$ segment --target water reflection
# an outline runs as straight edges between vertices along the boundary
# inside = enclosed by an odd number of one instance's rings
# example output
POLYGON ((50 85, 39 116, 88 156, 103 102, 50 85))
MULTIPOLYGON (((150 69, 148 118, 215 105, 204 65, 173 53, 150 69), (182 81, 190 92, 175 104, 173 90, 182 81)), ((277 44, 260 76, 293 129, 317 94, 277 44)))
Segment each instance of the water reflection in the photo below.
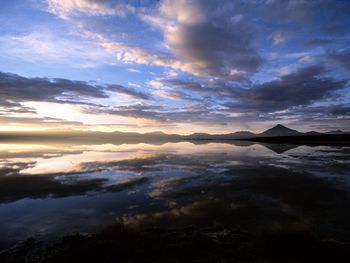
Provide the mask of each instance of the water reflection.
POLYGON ((224 229, 240 228, 258 232, 260 228, 276 228, 282 225, 296 225, 308 228, 322 237, 348 241, 350 237, 349 183, 350 167, 350 147, 318 147, 258 144, 249 142, 209 143, 195 144, 188 142, 156 144, 102 144, 98 145, 30 144, 0 144, 0 246, 4 247, 31 236, 39 236, 46 239, 76 232, 91 232, 106 224, 122 219, 125 224, 135 227, 186 227, 190 226, 207 227, 219 226, 224 229))

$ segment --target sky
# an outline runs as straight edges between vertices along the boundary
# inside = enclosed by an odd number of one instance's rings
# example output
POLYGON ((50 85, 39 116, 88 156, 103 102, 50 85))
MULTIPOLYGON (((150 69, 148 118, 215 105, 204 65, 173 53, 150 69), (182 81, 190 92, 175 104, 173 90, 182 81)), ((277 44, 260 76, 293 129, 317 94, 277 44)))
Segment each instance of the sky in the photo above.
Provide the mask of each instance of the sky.
POLYGON ((259 132, 278 123, 303 131, 326 131, 338 129, 350 132, 350 1, 332 0, 265 0, 220 0, 162 0, 158 1, 144 0, 132 1, 110 0, 3 0, 0 7, 0 131, 57 130, 79 130, 147 132, 156 131, 184 134, 195 132, 224 133, 245 130, 259 132))

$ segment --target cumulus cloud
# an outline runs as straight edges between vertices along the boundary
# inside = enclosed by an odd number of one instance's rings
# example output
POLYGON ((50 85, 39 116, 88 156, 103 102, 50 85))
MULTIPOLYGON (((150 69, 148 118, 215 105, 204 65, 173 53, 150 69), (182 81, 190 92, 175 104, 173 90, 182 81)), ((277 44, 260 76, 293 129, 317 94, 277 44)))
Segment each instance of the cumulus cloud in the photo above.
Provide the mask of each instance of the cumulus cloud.
POLYGON ((169 23, 155 24, 155 26, 160 27, 163 31, 166 43, 171 51, 182 64, 181 70, 191 73, 198 76, 205 76, 220 77, 230 79, 236 79, 247 73, 255 72, 262 62, 261 57, 252 45, 252 41, 248 26, 245 24, 243 19, 232 19, 232 13, 234 13, 234 7, 228 2, 223 2, 219 5, 213 5, 206 1, 163 1, 160 7, 160 14, 161 18, 169 23))

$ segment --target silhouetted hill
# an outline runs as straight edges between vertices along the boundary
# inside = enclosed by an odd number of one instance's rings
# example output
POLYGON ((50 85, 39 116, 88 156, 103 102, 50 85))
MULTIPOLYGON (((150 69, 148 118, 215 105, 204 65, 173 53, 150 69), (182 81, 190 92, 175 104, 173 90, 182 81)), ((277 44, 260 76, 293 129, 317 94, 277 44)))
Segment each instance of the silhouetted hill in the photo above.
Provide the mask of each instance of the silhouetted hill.
POLYGON ((232 137, 233 137, 237 139, 242 138, 248 138, 254 136, 255 134, 251 132, 247 131, 239 131, 234 133, 233 132, 232 137))
POLYGON ((257 135, 263 137, 283 136, 292 136, 301 135, 302 133, 292 129, 286 127, 280 124, 277 125, 257 135))
POLYGON ((326 132, 326 134, 341 134, 344 132, 340 130, 334 130, 332 131, 326 132))
POLYGON ((212 140, 228 140, 241 139, 254 137, 255 135, 254 133, 246 131, 240 131, 238 132, 226 134, 216 134, 198 133, 194 133, 190 135, 186 136, 183 137, 187 139, 200 140, 207 140, 205 139, 212 140))
POLYGON ((315 131, 308 131, 310 132, 306 132, 305 135, 318 135, 323 134, 315 131))

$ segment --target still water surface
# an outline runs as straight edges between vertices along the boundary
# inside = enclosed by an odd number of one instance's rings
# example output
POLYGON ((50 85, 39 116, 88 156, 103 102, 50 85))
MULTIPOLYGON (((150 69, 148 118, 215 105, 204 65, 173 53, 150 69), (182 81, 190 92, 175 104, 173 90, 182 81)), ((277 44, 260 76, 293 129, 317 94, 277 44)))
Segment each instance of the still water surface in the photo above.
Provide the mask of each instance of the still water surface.
POLYGON ((218 225, 224 227, 246 229, 278 228, 282 225, 306 227, 321 238, 330 238, 350 242, 350 147, 319 147, 280 145, 264 145, 238 142, 195 144, 189 142, 167 143, 161 145, 139 144, 64 145, 53 143, 43 144, 0 144, 0 249, 8 247, 21 240, 32 237, 48 240, 75 233, 91 233, 110 223, 121 220, 126 224, 165 226, 208 226, 218 225))

